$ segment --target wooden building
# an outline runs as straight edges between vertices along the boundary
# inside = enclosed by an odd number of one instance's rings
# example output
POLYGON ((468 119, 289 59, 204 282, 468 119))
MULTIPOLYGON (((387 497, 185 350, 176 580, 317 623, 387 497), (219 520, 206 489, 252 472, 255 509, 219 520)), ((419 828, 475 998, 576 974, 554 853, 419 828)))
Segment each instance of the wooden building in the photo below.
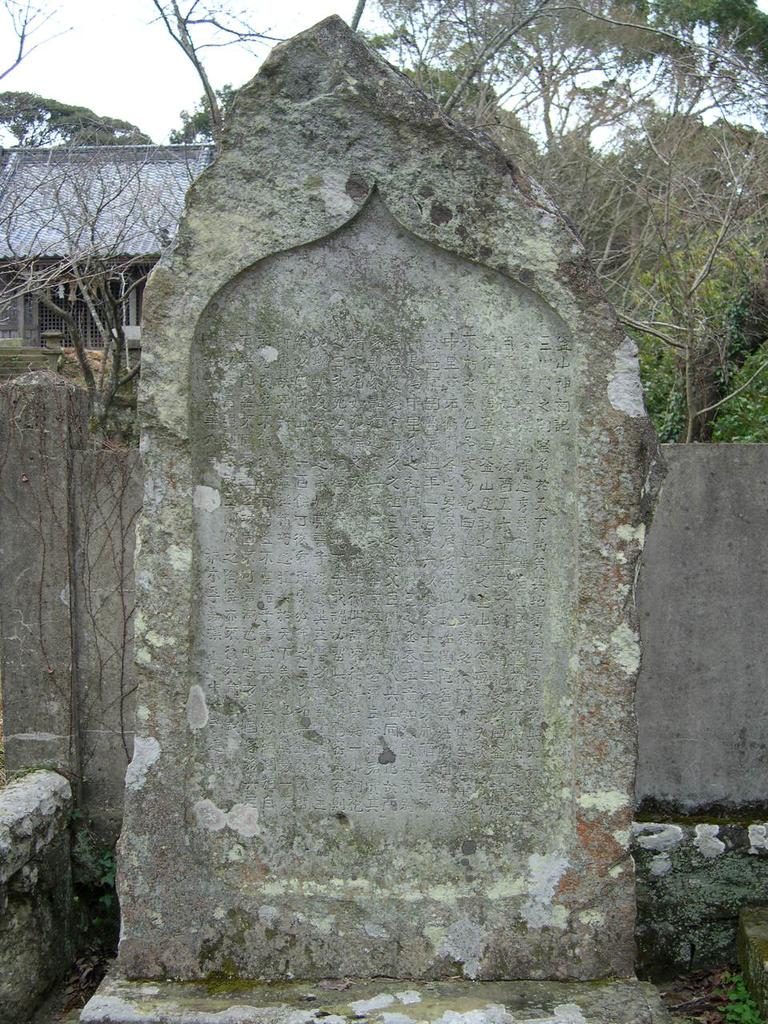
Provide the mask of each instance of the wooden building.
POLYGON ((19 340, 26 346, 47 347, 74 345, 76 332, 87 349, 104 349, 110 333, 119 333, 125 345, 135 349, 140 346, 143 290, 147 275, 174 236, 188 187, 214 157, 212 145, 177 146, 127 145, 0 150, 0 341, 19 340))

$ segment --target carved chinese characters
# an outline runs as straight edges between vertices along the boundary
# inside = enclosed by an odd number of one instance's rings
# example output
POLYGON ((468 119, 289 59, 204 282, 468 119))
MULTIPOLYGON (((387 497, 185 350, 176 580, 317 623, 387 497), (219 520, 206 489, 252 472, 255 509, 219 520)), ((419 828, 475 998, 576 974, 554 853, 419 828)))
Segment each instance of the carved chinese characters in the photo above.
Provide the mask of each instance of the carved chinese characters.
POLYGON ((174 253, 154 273, 147 298, 147 345, 142 356, 143 457, 147 480, 138 564, 139 725, 122 841, 120 969, 130 978, 237 976, 245 978, 586 978, 627 975, 632 965, 633 888, 628 847, 634 749, 632 694, 637 658, 631 599, 643 473, 641 413, 631 352, 589 270, 578 242, 541 191, 521 177, 489 140, 454 126, 339 21, 333 18, 275 51, 255 80, 240 93, 218 160, 196 184, 174 253))
POLYGON ((273 258, 248 272, 214 301, 199 330, 193 439, 198 479, 199 589, 197 676, 211 715, 205 739, 228 762, 221 784, 205 798, 254 803, 264 827, 279 836, 289 816, 307 825, 349 820, 386 854, 390 829, 431 833, 449 845, 496 830, 491 845, 513 839, 524 846, 531 825, 528 808, 547 809, 547 697, 562 690, 567 660, 562 624, 574 590, 568 572, 569 464, 572 445, 571 342, 547 307, 498 274, 462 262, 409 236, 376 199, 334 238, 273 258))

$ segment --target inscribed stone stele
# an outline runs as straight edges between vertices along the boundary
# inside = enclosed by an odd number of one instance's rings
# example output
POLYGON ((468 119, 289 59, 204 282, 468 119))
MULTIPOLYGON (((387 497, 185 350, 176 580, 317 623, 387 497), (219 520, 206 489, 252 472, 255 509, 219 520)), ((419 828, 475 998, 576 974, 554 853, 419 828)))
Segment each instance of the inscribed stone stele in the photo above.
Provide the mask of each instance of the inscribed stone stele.
POLYGON ((648 433, 634 355, 596 281, 577 238, 547 197, 485 137, 456 125, 335 17, 275 49, 256 78, 239 93, 218 160, 193 187, 175 251, 156 270, 147 294, 141 406, 146 489, 137 566, 137 659, 141 672, 136 751, 127 779, 126 823, 120 849, 120 892, 124 920, 118 965, 127 977, 202 977, 591 978, 632 974, 634 895, 629 843, 634 763, 633 686, 640 656, 630 597, 639 544, 648 433))

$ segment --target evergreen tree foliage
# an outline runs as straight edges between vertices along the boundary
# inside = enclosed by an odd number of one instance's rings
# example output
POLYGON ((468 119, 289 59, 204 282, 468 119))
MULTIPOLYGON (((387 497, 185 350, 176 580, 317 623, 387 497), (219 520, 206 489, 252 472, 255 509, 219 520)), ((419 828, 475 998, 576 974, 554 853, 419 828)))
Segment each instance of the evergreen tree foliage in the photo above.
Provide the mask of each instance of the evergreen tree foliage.
MULTIPOLYGON (((209 143, 214 141, 214 135, 209 104, 203 95, 191 112, 184 110, 180 112, 181 127, 170 132, 169 140, 173 144, 209 143)), ((234 97, 234 88, 226 83, 222 88, 215 91, 221 111, 226 117, 234 97)))
POLYGON ((0 96, 0 125, 10 132, 16 140, 16 144, 23 147, 150 144, 152 140, 133 124, 119 119, 98 115, 88 108, 76 106, 27 92, 2 92, 0 96))

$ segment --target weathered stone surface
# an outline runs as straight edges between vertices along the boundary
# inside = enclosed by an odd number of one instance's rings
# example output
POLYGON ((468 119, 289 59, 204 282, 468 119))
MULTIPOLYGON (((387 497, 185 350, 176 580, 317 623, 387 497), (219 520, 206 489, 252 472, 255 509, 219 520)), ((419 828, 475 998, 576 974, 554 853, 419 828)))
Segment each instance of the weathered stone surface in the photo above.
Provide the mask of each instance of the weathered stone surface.
POLYGON ((719 967, 736 959, 739 914, 744 906, 763 901, 768 890, 768 824, 752 824, 678 821, 655 823, 644 822, 634 825, 633 852, 636 864, 638 969, 659 977, 686 970, 719 967))
POLYGON ((306 984, 237 986, 224 984, 128 982, 117 978, 108 978, 81 1016, 82 1024, 297 1024, 352 1024, 359 1020, 375 1024, 583 1024, 667 1024, 668 1019, 650 987, 634 982, 584 984, 555 982, 477 983, 460 982, 434 983, 404 989, 395 983, 378 981, 346 987, 341 991, 306 984))
POLYGON ((0 1024, 19 1024, 28 1018, 47 989, 69 968, 73 954, 72 903, 68 824, 72 803, 70 786, 66 779, 51 771, 36 771, 0 790, 0 1024))
POLYGON ((0 561, 3 585, 0 589, 0 677, 3 686, 4 744, 8 774, 37 765, 68 772, 77 759, 78 736, 72 731, 69 530, 70 519, 69 486, 72 450, 87 444, 87 408, 82 391, 69 382, 43 373, 28 375, 0 387, 0 561))
POLYGON ((634 898, 629 842, 634 762, 633 686, 639 658, 631 595, 644 515, 641 498, 648 431, 633 352, 597 285, 578 241, 546 197, 513 169, 488 139, 457 127, 335 17, 277 49, 241 94, 218 161, 193 188, 175 252, 156 271, 147 294, 141 405, 146 486, 137 570, 137 658, 141 671, 136 752, 127 777, 126 823, 121 842, 122 970, 128 977, 357 977, 588 978, 632 973, 634 898))
POLYGON ((768 592, 764 571, 768 530, 768 445, 670 445, 663 448, 668 470, 642 557, 637 594, 644 654, 637 692, 639 751, 637 794, 644 816, 653 815, 658 824, 640 823, 636 828, 639 965, 657 973, 719 965, 734 960, 739 910, 750 902, 763 900, 768 889, 768 827, 765 823, 768 762, 763 724, 768 710, 763 676, 767 653, 764 623, 768 592))
POLYGON ((736 813, 762 819, 768 791, 768 745, 764 725, 768 711, 768 693, 764 678, 768 649, 764 615, 768 602, 768 578, 765 571, 768 530, 768 445, 666 445, 664 453, 669 469, 643 556, 638 594, 644 660, 638 682, 637 705, 639 728, 638 802, 652 814, 679 815, 693 812, 719 816, 736 813))
POLYGON ((748 990, 757 1004, 763 1017, 768 1013, 768 908, 764 907, 742 909, 739 922, 739 957, 748 990))
POLYGON ((66 779, 56 773, 47 771, 37 771, 9 784, 0 791, 0 885, 4 885, 27 863, 49 844, 56 833, 66 825, 71 807, 71 788, 66 779))
POLYGON ((122 817, 123 776, 132 751, 134 679, 132 657, 133 563, 134 523, 141 503, 142 483, 138 452, 97 450, 87 430, 87 395, 62 377, 33 373, 0 387, 0 621, 0 674, 2 678, 6 767, 10 776, 40 765, 58 769, 73 780, 78 807, 103 841, 115 842, 122 817))
POLYGON ((133 660, 133 619, 135 592, 133 564, 136 522, 142 501, 143 479, 138 451, 120 449, 112 451, 90 450, 73 452, 71 488, 74 542, 70 587, 73 591, 72 616, 77 690, 76 719, 80 737, 80 805, 99 837, 110 844, 116 841, 122 821, 125 770, 133 751, 136 678, 133 660))

